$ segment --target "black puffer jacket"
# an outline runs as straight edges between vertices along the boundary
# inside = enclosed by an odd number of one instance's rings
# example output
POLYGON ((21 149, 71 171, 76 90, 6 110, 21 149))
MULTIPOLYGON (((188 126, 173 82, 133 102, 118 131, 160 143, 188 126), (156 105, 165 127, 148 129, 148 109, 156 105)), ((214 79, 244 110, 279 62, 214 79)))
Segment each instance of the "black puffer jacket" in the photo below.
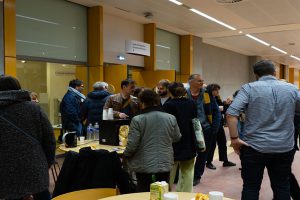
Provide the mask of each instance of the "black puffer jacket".
POLYGON ((88 125, 90 123, 95 124, 93 123, 97 122, 99 123, 102 119, 103 108, 106 101, 108 97, 108 96, 112 95, 110 93, 104 90, 100 90, 102 91, 93 91, 89 93, 88 92, 87 98, 82 107, 82 115, 84 119, 88 119, 87 120, 86 124, 88 125))
POLYGON ((46 116, 37 104, 30 101, 30 97, 28 92, 19 90, 13 90, 11 91, 0 91, 0 160, 0 199, 18 199, 27 194, 34 194, 43 191, 49 187, 48 167, 54 162, 55 154, 55 140, 52 127, 46 116), (4 120, 8 120, 28 134, 29 136, 26 135, 4 120))

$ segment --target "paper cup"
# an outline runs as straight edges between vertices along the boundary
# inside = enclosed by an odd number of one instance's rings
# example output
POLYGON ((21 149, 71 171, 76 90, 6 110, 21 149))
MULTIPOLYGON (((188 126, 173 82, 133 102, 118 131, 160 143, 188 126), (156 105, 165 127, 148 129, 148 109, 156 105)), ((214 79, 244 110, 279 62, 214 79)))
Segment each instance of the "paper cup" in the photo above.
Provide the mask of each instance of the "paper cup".
POLYGON ((223 192, 216 191, 213 191, 209 192, 209 200, 223 200, 223 196, 224 196, 223 192))
POLYGON ((178 194, 172 193, 165 193, 164 196, 164 200, 178 200, 178 194))
POLYGON ((82 143, 83 143, 85 139, 85 137, 84 136, 80 136, 79 140, 81 144, 82 143))

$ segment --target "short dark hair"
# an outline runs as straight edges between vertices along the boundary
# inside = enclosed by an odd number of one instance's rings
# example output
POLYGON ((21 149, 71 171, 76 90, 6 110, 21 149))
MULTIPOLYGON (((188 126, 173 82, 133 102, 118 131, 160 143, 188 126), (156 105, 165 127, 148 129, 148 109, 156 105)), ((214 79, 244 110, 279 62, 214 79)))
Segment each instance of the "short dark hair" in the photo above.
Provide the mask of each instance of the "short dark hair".
POLYGON ((160 80, 158 84, 164 86, 162 87, 168 88, 168 87, 170 83, 171 82, 167 79, 164 79, 160 80))
POLYGON ((179 82, 173 82, 169 84, 168 88, 169 92, 173 95, 172 96, 176 98, 176 97, 180 97, 185 95, 186 93, 186 89, 185 89, 183 84, 179 82))
POLYGON ((220 85, 219 85, 215 83, 211 84, 210 84, 206 87, 206 91, 210 94, 212 94, 212 92, 216 90, 220 90, 221 89, 220 85))
POLYGON ((133 95, 134 97, 138 97, 140 93, 144 90, 144 87, 139 87, 135 88, 133 95))
POLYGON ((18 80, 15 78, 11 76, 1 75, 0 78, 0 91, 15 90, 20 90, 21 88, 21 86, 18 80))
POLYGON ((83 83, 84 82, 78 79, 74 79, 69 82, 69 87, 76 88, 76 87, 80 87, 83 83))
POLYGON ((121 84, 121 89, 123 89, 123 86, 127 86, 126 87, 131 84, 135 84, 135 81, 130 79, 126 79, 122 81, 121 84))
POLYGON ((262 60, 258 62, 253 65, 253 69, 254 73, 255 74, 260 77, 268 75, 273 75, 275 71, 275 67, 272 61, 268 60, 262 60))
POLYGON ((140 102, 143 103, 144 103, 145 107, 156 106, 158 106, 160 103, 160 98, 158 94, 152 90, 148 89, 143 90, 141 93, 140 93, 138 97, 140 102))

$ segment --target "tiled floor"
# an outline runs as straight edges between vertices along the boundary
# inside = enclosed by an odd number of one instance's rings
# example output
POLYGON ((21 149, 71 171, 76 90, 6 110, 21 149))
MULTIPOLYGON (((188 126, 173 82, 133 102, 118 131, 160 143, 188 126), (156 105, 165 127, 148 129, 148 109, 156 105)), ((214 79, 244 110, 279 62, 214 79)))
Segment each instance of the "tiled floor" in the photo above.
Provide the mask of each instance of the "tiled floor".
MULTIPOLYGON (((220 191, 224 192, 225 196, 236 200, 241 199, 242 181, 239 168, 240 166, 240 162, 239 158, 232 150, 232 148, 228 147, 229 156, 228 156, 230 161, 237 163, 237 166, 233 167, 222 167, 222 162, 218 162, 218 155, 216 154, 213 164, 218 168, 213 170, 206 168, 203 176, 201 180, 200 184, 194 187, 194 192, 198 192, 207 193, 210 191, 220 191)), ((260 196, 260 200, 272 200, 272 193, 268 176, 266 170, 265 172, 263 182, 261 187, 260 196)), ((294 159, 293 168, 293 172, 300 183, 300 152, 297 152, 294 159)), ((50 173, 50 191, 53 191, 54 183, 50 173)), ((63 159, 58 159, 61 167, 63 159)))

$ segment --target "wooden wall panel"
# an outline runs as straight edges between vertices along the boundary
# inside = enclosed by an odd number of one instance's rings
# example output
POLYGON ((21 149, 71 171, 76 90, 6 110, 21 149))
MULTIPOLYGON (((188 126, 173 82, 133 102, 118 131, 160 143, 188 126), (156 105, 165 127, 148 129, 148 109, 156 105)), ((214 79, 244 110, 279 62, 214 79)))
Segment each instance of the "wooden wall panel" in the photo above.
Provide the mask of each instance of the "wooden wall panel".
POLYGON ((110 65, 104 67, 104 81, 108 83, 109 84, 113 85, 115 89, 115 93, 119 93, 121 90, 121 86, 120 88, 121 81, 127 79, 127 65, 110 65))
POLYGON ((16 15, 15 4, 15 0, 4 0, 4 53, 5 57, 16 57, 16 15))
POLYGON ((91 91, 89 85, 90 85, 88 81, 88 68, 85 66, 76 66, 76 70, 75 74, 76 72, 75 76, 76 78, 82 80, 84 82, 85 88, 83 91, 83 94, 86 95, 87 95, 88 92, 91 91))
POLYGON ((136 72, 132 72, 132 79, 136 81, 137 85, 140 86, 148 88, 154 88, 158 83, 161 79, 167 79, 171 81, 175 81, 176 71, 174 70, 158 70, 156 71, 146 71, 136 72))
POLYGON ((15 6, 16 2, 15 0, 4 0, 4 32, 3 30, 4 36, 4 72, 6 75, 10 75, 16 77, 16 10, 15 6))
POLYGON ((89 66, 102 66, 103 64, 103 8, 100 6, 95 6, 97 7, 92 7, 88 8, 88 62, 89 66))
POLYGON ((5 75, 9 75, 15 77, 16 77, 16 58, 10 57, 5 57, 4 59, 5 71, 5 75))
POLYGON ((289 77, 288 81, 289 83, 294 84, 294 80, 295 82, 294 77, 294 72, 295 68, 288 68, 288 72, 289 76, 288 79, 289 77))
POLYGON ((99 66, 91 67, 92 66, 88 67, 88 74, 89 72, 88 79, 89 87, 89 91, 92 91, 93 89, 93 87, 92 87, 95 82, 100 81, 104 81, 104 75, 103 70, 104 72, 103 66, 99 66))
POLYGON ((156 69, 156 24, 152 23, 148 24, 144 24, 144 42, 150 44, 150 55, 149 57, 147 56, 144 57, 144 69, 148 71, 155 71, 156 69))
POLYGON ((185 36, 180 36, 180 74, 183 75, 189 75, 192 73, 193 67, 193 36, 191 35, 183 35, 185 36))

